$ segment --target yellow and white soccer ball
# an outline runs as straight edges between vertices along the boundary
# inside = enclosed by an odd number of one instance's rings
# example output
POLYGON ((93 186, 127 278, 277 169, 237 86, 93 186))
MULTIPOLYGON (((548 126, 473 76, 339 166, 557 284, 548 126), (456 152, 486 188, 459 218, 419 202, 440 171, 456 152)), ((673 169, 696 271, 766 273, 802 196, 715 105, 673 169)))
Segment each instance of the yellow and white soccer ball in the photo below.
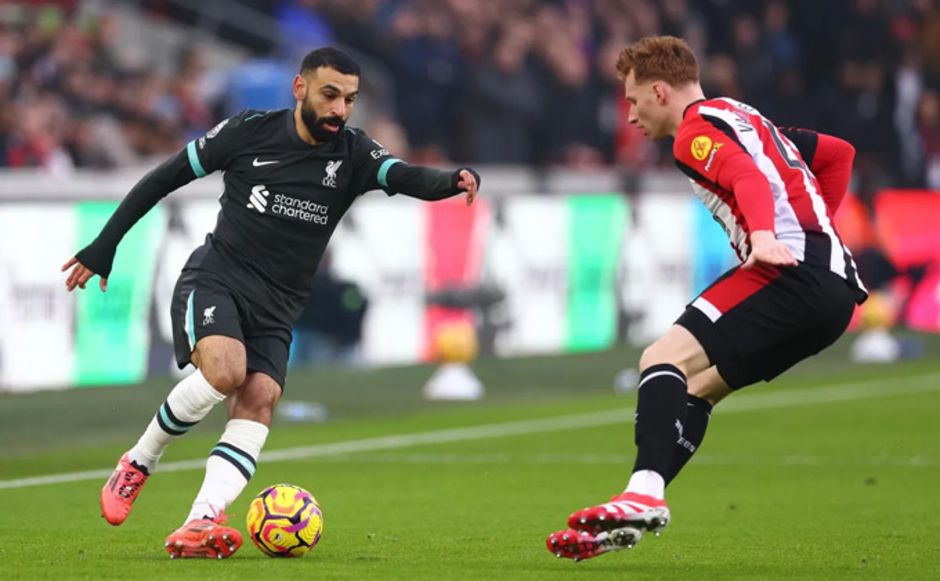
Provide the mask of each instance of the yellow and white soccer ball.
POLYGON ((478 344, 476 332, 473 324, 469 321, 460 319, 443 322, 436 327, 434 333, 434 348, 436 359, 443 363, 469 363, 477 357, 478 351, 478 344))
POLYGON ((307 491, 302 488, 288 484, 278 484, 266 488, 253 499, 249 507, 247 517, 247 527, 249 535, 256 546, 264 553, 271 557, 301 557, 316 545, 320 538, 323 528, 323 514, 316 499, 307 491))
POLYGON ((873 291, 865 302, 860 306, 860 321, 862 329, 889 329, 895 325, 898 315, 896 306, 890 295, 884 292, 873 291))

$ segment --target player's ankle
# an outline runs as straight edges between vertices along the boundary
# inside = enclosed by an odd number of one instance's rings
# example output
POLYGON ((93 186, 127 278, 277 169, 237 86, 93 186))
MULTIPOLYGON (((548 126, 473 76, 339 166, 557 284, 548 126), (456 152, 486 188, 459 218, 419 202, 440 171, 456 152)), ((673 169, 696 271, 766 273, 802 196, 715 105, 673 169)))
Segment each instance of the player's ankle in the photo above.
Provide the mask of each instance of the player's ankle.
POLYGON ((145 475, 149 476, 154 472, 159 462, 159 456, 155 457, 147 454, 140 450, 138 446, 134 446, 127 454, 132 466, 142 471, 145 475))
POLYGON ((652 470, 639 470, 634 472, 625 491, 655 498, 660 500, 664 499, 665 482, 663 476, 652 470))

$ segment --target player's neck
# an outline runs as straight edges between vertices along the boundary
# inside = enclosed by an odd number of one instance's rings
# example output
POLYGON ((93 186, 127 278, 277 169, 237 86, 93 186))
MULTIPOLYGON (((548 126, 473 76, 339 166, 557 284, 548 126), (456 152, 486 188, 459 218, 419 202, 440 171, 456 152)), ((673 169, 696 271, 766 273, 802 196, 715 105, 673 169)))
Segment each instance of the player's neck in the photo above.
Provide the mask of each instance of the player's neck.
POLYGON ((670 134, 673 138, 677 135, 678 128, 682 121, 687 108, 694 103, 705 99, 704 93, 699 83, 694 83, 687 86, 675 90, 671 104, 673 108, 672 115, 673 122, 669 128, 670 134))
POLYGON ((303 121, 300 109, 300 104, 295 109, 293 114, 295 127, 298 136, 305 142, 313 146, 317 146, 321 144, 312 135, 303 121))

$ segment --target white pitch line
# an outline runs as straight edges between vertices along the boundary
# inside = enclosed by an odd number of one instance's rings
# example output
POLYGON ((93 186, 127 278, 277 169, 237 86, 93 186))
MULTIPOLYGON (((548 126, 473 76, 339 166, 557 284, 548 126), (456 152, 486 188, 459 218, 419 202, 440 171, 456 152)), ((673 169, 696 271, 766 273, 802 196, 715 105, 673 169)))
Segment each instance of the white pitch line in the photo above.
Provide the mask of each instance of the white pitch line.
MULTIPOLYGON (((262 453, 258 462, 272 462, 405 448, 428 444, 438 444, 542 433, 581 428, 593 428, 631 422, 634 415, 633 408, 620 408, 606 411, 414 433, 291 448, 262 453)), ((933 373, 891 381, 880 379, 844 383, 827 386, 762 394, 751 394, 734 398, 717 409, 715 413, 731 413, 745 411, 775 409, 940 391, 940 374, 933 373)), ((101 479, 111 476, 113 468, 24 478, 0 481, 0 490, 101 479)), ((159 472, 173 472, 204 469, 205 459, 164 463, 160 465, 159 472)))
MULTIPOLYGON (((636 456, 632 454, 591 454, 553 453, 531 454, 479 453, 392 453, 326 455, 319 461, 332 463, 383 464, 585 464, 590 465, 605 464, 622 465, 631 464, 636 456)), ((806 466, 853 467, 902 467, 925 468, 940 467, 940 457, 916 456, 883 456, 857 457, 833 455, 792 455, 776 457, 745 455, 718 455, 698 454, 692 460, 693 464, 715 466, 788 466, 799 467, 806 466)))

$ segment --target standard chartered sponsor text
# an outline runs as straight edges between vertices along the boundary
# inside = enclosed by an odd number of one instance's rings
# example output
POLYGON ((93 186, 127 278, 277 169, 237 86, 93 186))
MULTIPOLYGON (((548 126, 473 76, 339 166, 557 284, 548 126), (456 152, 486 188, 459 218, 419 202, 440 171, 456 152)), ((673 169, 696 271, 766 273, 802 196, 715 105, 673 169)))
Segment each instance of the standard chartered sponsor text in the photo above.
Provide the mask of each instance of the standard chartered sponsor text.
POLYGON ((274 204, 271 209, 273 213, 282 215, 325 226, 328 222, 328 212, 329 206, 318 204, 312 201, 295 198, 281 194, 275 194, 274 199, 274 204))

